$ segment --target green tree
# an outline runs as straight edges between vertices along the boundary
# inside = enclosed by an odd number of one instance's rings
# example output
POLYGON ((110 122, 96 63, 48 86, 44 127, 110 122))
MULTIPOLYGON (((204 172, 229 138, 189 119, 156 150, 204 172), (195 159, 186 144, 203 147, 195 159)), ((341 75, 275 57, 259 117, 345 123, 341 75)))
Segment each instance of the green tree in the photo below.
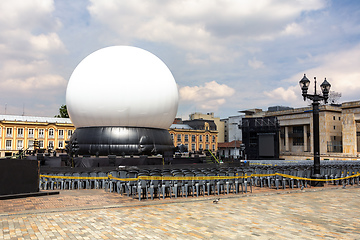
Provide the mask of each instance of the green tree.
POLYGON ((68 112, 67 110, 67 106, 65 105, 61 105, 60 109, 59 107, 59 112, 60 114, 53 117, 60 118, 69 118, 68 112))

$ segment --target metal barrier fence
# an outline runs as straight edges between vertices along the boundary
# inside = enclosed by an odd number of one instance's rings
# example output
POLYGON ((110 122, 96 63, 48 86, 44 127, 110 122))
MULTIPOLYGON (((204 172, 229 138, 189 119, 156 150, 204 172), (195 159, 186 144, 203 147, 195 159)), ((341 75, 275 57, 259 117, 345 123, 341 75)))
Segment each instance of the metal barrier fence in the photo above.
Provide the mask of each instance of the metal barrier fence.
POLYGON ((250 167, 225 167, 217 166, 204 168, 160 169, 120 169, 107 172, 60 173, 54 174, 49 173, 40 175, 40 189, 105 189, 105 191, 116 192, 121 194, 125 193, 129 196, 137 196, 139 199, 151 197, 182 197, 205 195, 214 195, 236 193, 247 193, 249 187, 251 192, 253 187, 284 188, 304 188, 309 187, 312 181, 322 182, 339 185, 359 184, 360 172, 360 162, 356 161, 322 161, 321 170, 321 174, 325 177, 322 179, 311 179, 312 165, 312 161, 278 161, 251 161, 250 167))

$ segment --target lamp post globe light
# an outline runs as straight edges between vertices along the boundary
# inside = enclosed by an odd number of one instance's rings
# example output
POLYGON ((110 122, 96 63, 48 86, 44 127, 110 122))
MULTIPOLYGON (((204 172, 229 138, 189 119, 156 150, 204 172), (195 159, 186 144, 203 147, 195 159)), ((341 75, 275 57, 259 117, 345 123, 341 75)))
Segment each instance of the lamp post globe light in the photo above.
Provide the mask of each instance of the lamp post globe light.
MULTIPOLYGON (((316 81, 316 77, 314 77, 315 84, 314 85, 314 94, 307 94, 310 83, 309 79, 308 79, 304 73, 304 76, 299 83, 302 90, 302 94, 304 101, 308 99, 312 101, 313 113, 313 137, 314 157, 314 161, 313 174, 310 178, 317 179, 321 179, 322 177, 320 173, 320 150, 319 127, 319 102, 324 101, 325 105, 327 102, 329 93, 331 85, 325 78, 324 82, 320 86, 323 95, 317 93, 316 85, 317 85, 316 81)), ((322 186, 322 182, 312 182, 312 185, 317 186, 322 186)))

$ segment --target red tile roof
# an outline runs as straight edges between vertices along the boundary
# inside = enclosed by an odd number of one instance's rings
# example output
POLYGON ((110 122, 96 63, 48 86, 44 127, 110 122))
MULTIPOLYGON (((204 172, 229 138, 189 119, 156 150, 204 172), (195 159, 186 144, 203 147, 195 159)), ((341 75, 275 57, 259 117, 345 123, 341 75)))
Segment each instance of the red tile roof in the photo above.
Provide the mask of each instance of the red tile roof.
MULTIPOLYGON (((231 142, 218 143, 218 148, 234 148, 235 146, 235 140, 231 142)), ((236 141, 236 147, 239 148, 240 148, 240 143, 241 145, 242 141, 236 141)))

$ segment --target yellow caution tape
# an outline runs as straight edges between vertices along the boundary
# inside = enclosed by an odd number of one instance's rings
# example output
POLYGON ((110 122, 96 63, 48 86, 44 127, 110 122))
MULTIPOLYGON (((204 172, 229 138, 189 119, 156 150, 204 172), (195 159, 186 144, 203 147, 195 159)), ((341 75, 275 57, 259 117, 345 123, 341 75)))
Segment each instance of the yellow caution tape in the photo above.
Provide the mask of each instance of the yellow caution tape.
POLYGON ((359 177, 360 173, 359 173, 345 177, 333 179, 314 179, 295 176, 279 173, 275 173, 271 174, 255 174, 240 176, 186 176, 182 177, 164 176, 139 176, 136 178, 121 178, 113 177, 111 174, 105 177, 86 177, 68 176, 46 175, 40 175, 41 178, 46 178, 59 179, 92 180, 109 180, 107 179, 113 180, 129 182, 130 181, 149 180, 174 181, 182 181, 211 180, 217 180, 238 179, 256 177, 265 177, 280 176, 285 178, 292 179, 312 181, 336 181, 359 177))
POLYGON ((49 175, 41 175, 39 176, 43 178, 47 178, 64 179, 78 179, 85 180, 90 179, 88 180, 94 179, 101 180, 105 180, 109 178, 108 176, 104 177, 88 177, 72 176, 65 176, 49 175))

